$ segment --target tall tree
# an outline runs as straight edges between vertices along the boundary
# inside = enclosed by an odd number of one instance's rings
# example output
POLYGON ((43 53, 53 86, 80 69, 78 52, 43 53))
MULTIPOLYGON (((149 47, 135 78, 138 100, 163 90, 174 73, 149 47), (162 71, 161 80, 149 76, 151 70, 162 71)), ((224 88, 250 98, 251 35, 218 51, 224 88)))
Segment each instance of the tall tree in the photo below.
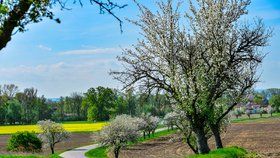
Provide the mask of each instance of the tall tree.
POLYGON ((127 106, 128 114, 132 116, 135 116, 136 114, 136 97, 135 97, 133 88, 131 88, 126 91, 125 99, 126 97, 127 106))
POLYGON ((23 106, 22 111, 22 121, 27 124, 34 123, 36 122, 35 118, 38 118, 35 116, 39 116, 37 114, 38 110, 37 105, 37 89, 33 88, 26 88, 22 93, 18 93, 17 92, 16 97, 22 105, 23 106))
POLYGON ((83 98, 82 100, 83 96, 82 95, 76 92, 72 93, 70 97, 71 97, 71 100, 73 108, 74 111, 76 116, 80 119, 82 116, 81 117, 82 111, 82 102, 83 98))
POLYGON ((274 109, 277 113, 278 112, 280 111, 280 94, 276 95, 274 95, 270 98, 269 103, 274 109))
POLYGON ((7 106, 6 119, 7 123, 11 124, 20 123, 21 121, 22 107, 20 103, 16 100, 10 100, 7 102, 7 106))
POLYGON ((38 113, 37 111, 38 117, 37 115, 38 120, 43 120, 50 119, 54 111, 53 107, 51 107, 51 105, 44 96, 40 96, 42 97, 37 98, 36 107, 37 105, 38 113))
MULTIPOLYGON (((54 17, 53 8, 57 6, 63 9, 68 9, 66 5, 70 2, 66 0, 0 0, 0 50, 6 47, 7 43, 11 40, 12 36, 13 35, 18 32, 22 32, 26 31, 26 25, 33 23, 37 23, 43 20, 44 17, 54 20, 60 24, 60 19, 54 17)), ((107 13, 111 15, 119 21, 120 25, 122 25, 122 21, 119 17, 114 14, 113 10, 117 8, 121 9, 128 5, 120 5, 109 0, 89 0, 90 4, 97 5, 100 7, 100 13, 102 14, 107 13)), ((77 2, 82 6, 84 0, 71 0, 75 3, 77 2)))
POLYGON ((15 97, 15 96, 18 91, 18 86, 17 86, 13 84, 6 84, 4 85, 2 86, 4 87, 0 87, 1 91, 0 94, 5 95, 9 98, 11 98, 15 97))
POLYGON ((113 109, 115 106, 115 95, 112 89, 99 86, 100 87, 94 88, 90 88, 85 95, 85 100, 89 106, 88 111, 88 120, 93 121, 106 121, 110 119, 110 114, 112 114, 113 109))
POLYGON ((185 114, 195 135, 199 153, 207 153, 210 151, 206 136, 205 127, 210 127, 215 137, 217 147, 222 147, 222 144, 219 131, 221 121, 233 108, 239 101, 248 89, 252 87, 257 81, 256 73, 256 69, 262 61, 263 57, 258 48, 266 46, 271 33, 266 30, 261 20, 257 21, 251 25, 240 21, 240 18, 247 13, 247 7, 251 2, 248 0, 190 0, 189 5, 190 11, 183 12, 187 19, 183 22, 180 5, 173 7, 173 0, 168 0, 167 3, 159 2, 159 11, 154 13, 146 7, 138 4, 141 13, 139 21, 131 21, 141 28, 143 39, 130 49, 126 49, 118 59, 124 63, 124 71, 118 72, 112 72, 115 78, 124 83, 125 87, 137 86, 149 92, 156 90, 163 90, 167 92, 169 96, 185 114), (226 97, 232 99, 226 104, 220 104, 220 99, 226 97))

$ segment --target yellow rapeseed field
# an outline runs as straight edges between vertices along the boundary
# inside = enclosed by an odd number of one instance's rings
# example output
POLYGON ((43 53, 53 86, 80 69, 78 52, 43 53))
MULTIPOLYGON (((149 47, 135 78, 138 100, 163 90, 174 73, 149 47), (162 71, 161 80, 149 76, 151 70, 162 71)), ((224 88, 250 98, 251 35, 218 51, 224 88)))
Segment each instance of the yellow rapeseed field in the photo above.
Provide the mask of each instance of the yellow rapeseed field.
MULTIPOLYGON (((69 132, 91 132, 100 130, 101 128, 107 124, 108 123, 102 122, 100 123, 79 123, 63 124, 63 127, 69 132)), ((0 126, 0 134, 11 134, 15 133, 19 131, 33 131, 37 133, 40 133, 40 129, 39 129, 38 125, 13 125, 9 126, 0 126)))

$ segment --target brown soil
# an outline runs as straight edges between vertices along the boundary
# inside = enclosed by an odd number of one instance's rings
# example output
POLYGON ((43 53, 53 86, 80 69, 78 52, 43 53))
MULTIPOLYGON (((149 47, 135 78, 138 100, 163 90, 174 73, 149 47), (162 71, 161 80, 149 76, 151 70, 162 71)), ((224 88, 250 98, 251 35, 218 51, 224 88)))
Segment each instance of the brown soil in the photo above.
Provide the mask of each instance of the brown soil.
MULTIPOLYGON (((265 158, 280 158, 280 120, 274 120, 274 121, 263 123, 240 123, 232 124, 227 133, 223 135, 223 141, 225 146, 240 146, 245 148, 250 151, 260 153, 265 158)), ((169 141, 171 136, 169 136, 139 144, 137 145, 121 151, 121 158, 182 158, 186 156, 186 155, 193 154, 186 144, 178 142, 176 143, 169 141)), ((210 140, 210 146, 213 150, 214 145, 212 140, 210 140)))
MULTIPOLYGON (((228 132, 223 135, 223 141, 225 146, 240 146, 245 148, 251 151, 256 152, 262 154, 264 158, 280 158, 280 119, 276 119, 269 122, 243 123, 237 123, 233 124, 229 127, 228 132)), ((176 143, 169 141, 171 136, 161 138, 136 145, 122 150, 120 157, 123 158, 182 158, 189 154, 193 154, 191 150, 187 146, 185 143, 177 142, 176 143)), ((91 134, 89 133, 73 133, 70 139, 66 142, 57 144, 56 151, 59 152, 71 149, 77 147, 88 145, 92 143, 91 134)), ((6 147, 6 143, 10 135, 0 135, 0 154, 7 154, 6 147)), ((213 140, 210 140, 210 146, 213 150, 213 140)), ((50 152, 48 149, 44 149, 44 155, 50 152)), ((110 152, 110 158, 112 155, 110 152)))

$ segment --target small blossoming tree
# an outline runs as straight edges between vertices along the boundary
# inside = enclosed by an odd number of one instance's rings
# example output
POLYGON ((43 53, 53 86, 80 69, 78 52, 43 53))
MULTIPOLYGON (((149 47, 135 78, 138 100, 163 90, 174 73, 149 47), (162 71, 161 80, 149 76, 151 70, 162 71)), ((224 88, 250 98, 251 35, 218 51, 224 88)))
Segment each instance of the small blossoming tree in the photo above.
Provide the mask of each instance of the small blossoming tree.
POLYGON ((118 158, 121 148, 127 145, 128 142, 132 141, 132 142, 137 140, 137 139, 140 135, 138 131, 138 124, 135 123, 135 119, 130 116, 126 115, 118 115, 110 124, 110 125, 103 127, 98 138, 98 140, 101 144, 102 145, 106 146, 110 146, 113 150, 115 158, 118 158))
POLYGON ((52 154, 54 154, 54 148, 56 144, 65 140, 69 138, 69 133, 64 129, 62 125, 54 122, 50 120, 47 120, 43 121, 39 121, 38 124, 42 132, 39 136, 46 145, 50 147, 52 154))
POLYGON ((164 123, 168 128, 169 130, 171 128, 173 131, 173 127, 176 123, 177 118, 177 114, 174 112, 169 112, 171 113, 167 113, 164 118, 164 123))

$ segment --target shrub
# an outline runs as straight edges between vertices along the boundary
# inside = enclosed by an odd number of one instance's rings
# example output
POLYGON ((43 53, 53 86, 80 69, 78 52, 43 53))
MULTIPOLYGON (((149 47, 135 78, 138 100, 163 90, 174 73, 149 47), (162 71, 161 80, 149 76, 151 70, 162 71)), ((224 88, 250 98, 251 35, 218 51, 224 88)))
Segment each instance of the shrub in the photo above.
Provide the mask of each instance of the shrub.
POLYGON ((26 131, 22 132, 18 132, 12 135, 11 137, 8 141, 7 149, 10 151, 15 151, 32 152, 36 152, 40 151, 42 147, 42 143, 41 141, 34 132, 31 132, 26 131))

